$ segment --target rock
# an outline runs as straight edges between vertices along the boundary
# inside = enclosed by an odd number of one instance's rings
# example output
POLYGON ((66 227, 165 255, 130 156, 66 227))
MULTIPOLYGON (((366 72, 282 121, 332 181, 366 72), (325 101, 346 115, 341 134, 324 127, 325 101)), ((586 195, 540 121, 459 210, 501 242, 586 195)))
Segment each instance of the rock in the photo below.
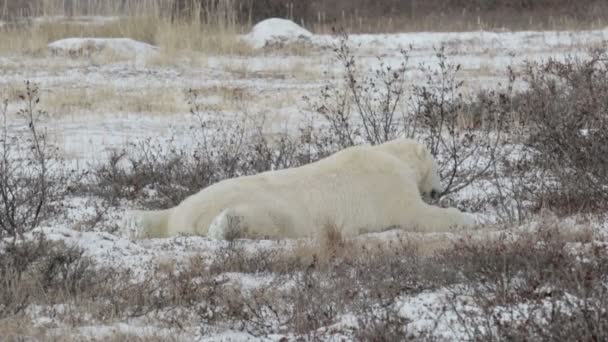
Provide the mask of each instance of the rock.
POLYGON ((55 55, 62 55, 75 57, 82 56, 91 56, 101 54, 109 54, 121 58, 133 58, 146 57, 157 53, 158 48, 152 45, 134 40, 129 38, 67 38, 50 43, 48 46, 49 51, 55 55))
POLYGON ((310 40, 313 34, 290 20, 276 18, 272 18, 261 21, 252 28, 251 32, 242 38, 252 47, 257 49, 269 46, 283 45, 291 43, 302 43, 300 42, 310 43, 310 40))

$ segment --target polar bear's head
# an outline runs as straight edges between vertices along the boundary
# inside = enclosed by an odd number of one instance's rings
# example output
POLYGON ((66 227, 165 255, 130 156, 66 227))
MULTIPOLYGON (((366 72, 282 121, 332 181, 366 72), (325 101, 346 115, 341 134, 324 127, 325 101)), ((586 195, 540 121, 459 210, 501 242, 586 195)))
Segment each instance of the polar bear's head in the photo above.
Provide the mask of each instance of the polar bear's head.
POLYGON ((425 145, 414 140, 408 139, 397 139, 377 146, 395 156, 413 168, 417 178, 418 187, 421 195, 433 198, 437 197, 443 192, 443 188, 441 184, 441 179, 438 170, 438 165, 430 152, 425 145))
POLYGON ((425 173, 419 185, 419 188, 422 195, 428 195, 433 199, 437 198, 441 195, 443 191, 443 187, 441 183, 438 166, 436 160, 432 156, 430 152, 423 145, 424 151, 424 157, 430 162, 430 166, 425 173))
POLYGON ((419 190, 422 196, 428 196, 434 199, 438 197, 443 191, 437 163, 430 152, 425 145, 417 142, 415 142, 412 147, 415 151, 417 162, 415 167, 419 177, 418 180, 418 184, 419 190))

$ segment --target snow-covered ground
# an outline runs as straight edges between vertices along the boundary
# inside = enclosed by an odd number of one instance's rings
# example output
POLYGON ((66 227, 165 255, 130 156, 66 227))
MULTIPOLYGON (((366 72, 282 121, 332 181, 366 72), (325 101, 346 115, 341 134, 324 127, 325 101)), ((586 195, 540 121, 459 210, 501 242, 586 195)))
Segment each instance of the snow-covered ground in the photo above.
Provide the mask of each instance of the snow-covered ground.
MULTIPOLYGON (((9 112, 18 108, 18 99, 12 96, 28 79, 41 87, 41 107, 50 112, 44 124, 65 158, 82 170, 105 158, 108 152, 150 138, 155 143, 188 145, 190 136, 183 133, 196 123, 186 103, 185 90, 194 88, 202 94, 201 101, 209 111, 221 115, 231 115, 246 112, 250 115, 266 114, 270 130, 295 125, 303 118, 304 96, 314 96, 325 82, 326 74, 335 75, 340 69, 333 58, 331 46, 336 42, 334 37, 314 34, 289 26, 287 36, 278 36, 281 41, 292 39, 308 46, 306 54, 293 55, 281 50, 262 50, 263 46, 277 38, 275 26, 256 29, 243 39, 261 50, 250 56, 213 56, 190 54, 162 59, 163 52, 152 46, 130 40, 69 39, 49 44, 50 54, 41 56, 19 55, 0 56, 0 89, 10 97, 9 112), (95 58, 97 54, 108 49, 121 55, 120 59, 95 58)), ((453 62, 461 65, 460 76, 469 92, 482 88, 492 88, 505 81, 507 66, 521 67, 525 60, 540 61, 550 58, 562 58, 567 54, 580 56, 588 49, 603 44, 608 38, 608 29, 598 31, 419 33, 376 35, 351 35, 350 39, 360 63, 370 68, 377 66, 379 56, 386 63, 400 63, 400 49, 412 47, 409 64, 416 75, 412 82, 420 82, 422 75, 416 73, 421 63, 433 66, 435 49, 443 45, 453 62)), ((81 232, 77 227, 87 215, 95 214, 89 198, 72 198, 66 205, 69 213, 57 223, 40 228, 52 240, 60 240, 83 249, 99 265, 131 270, 135 279, 142 279, 160 262, 172 261, 176 263, 198 256, 212 259, 227 243, 211 241, 203 237, 181 237, 151 240, 134 240, 125 217, 125 208, 111 210, 104 225, 120 227, 115 233, 97 231, 81 232)), ((107 326, 86 321, 74 331, 85 337, 102 338, 107 334, 119 332, 143 336, 158 336, 187 341, 197 338, 212 341, 256 340, 252 335, 238 331, 221 331, 202 336, 195 320, 182 322, 181 329, 168 328, 161 322, 143 317, 107 326)), ((411 321, 412 330, 433 331, 439 339, 455 340, 462 338, 455 318, 443 312, 446 288, 402 298, 397 312, 411 321)), ((75 328, 52 321, 59 308, 32 309, 28 310, 39 325, 62 334, 75 328)), ((286 248, 282 242, 249 242, 250 249, 286 248)), ((263 286, 270 276, 258 278, 242 277, 239 281, 249 286, 263 286)), ((11 129, 22 129, 27 124, 11 118, 11 129)), ((395 232, 385 232, 374 237, 390 240, 395 232)), ((597 230, 607 232, 608 224, 598 221, 597 230)), ((353 324, 344 316, 342 328, 353 324)), ((277 334, 268 340, 283 340, 277 334)))
MULTIPOLYGON (((52 43, 49 49, 65 51, 92 45, 97 49, 115 50, 119 53, 134 54, 138 58, 106 62, 92 56, 72 57, 52 55, 41 57, 7 55, 0 57, 0 88, 13 92, 22 87, 24 79, 40 84, 42 92, 41 100, 54 119, 53 127, 65 140, 63 146, 67 153, 94 156, 110 146, 119 146, 143 136, 165 137, 173 127, 177 132, 189 124, 188 109, 183 93, 187 89, 199 89, 209 106, 213 110, 235 112, 244 106, 251 114, 264 113, 280 121, 296 122, 301 118, 302 96, 314 95, 326 78, 325 73, 336 74, 340 69, 328 47, 336 41, 330 36, 311 36, 311 42, 320 49, 310 49, 306 55, 287 55, 279 53, 262 53, 251 56, 184 56, 182 61, 178 55, 165 63, 158 63, 153 56, 143 57, 156 52, 153 46, 129 40, 107 40, 73 39, 52 43)), ((401 62, 399 49, 413 47, 408 65, 414 68, 412 82, 419 82, 422 75, 416 72, 421 62, 431 67, 435 64, 435 48, 445 46, 452 62, 461 65, 460 77, 465 81, 465 87, 472 92, 481 88, 492 88, 506 82, 506 70, 508 66, 520 67, 525 60, 538 61, 562 57, 567 54, 578 56, 585 53, 587 49, 601 45, 608 37, 608 30, 576 32, 515 32, 416 33, 385 35, 352 35, 350 39, 361 64, 374 68, 380 56, 385 64, 401 62)))

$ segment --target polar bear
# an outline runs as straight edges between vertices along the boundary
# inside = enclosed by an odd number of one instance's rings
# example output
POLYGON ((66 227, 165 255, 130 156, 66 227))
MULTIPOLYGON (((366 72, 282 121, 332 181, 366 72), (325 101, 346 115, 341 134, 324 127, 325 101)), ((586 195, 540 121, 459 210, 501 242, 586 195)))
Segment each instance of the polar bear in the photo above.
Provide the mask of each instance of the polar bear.
POLYGON ((174 208, 158 211, 135 211, 143 226, 143 237, 169 237, 180 233, 206 235, 215 239, 246 238, 296 238, 313 236, 330 225, 345 236, 383 230, 392 227, 415 229, 422 232, 446 232, 457 227, 468 228, 473 225, 472 219, 455 208, 440 208, 423 202, 423 196, 434 196, 442 191, 436 163, 432 156, 424 145, 409 139, 397 139, 375 146, 362 145, 347 148, 319 161, 295 168, 264 172, 256 175, 239 177, 218 182, 187 198, 174 208))

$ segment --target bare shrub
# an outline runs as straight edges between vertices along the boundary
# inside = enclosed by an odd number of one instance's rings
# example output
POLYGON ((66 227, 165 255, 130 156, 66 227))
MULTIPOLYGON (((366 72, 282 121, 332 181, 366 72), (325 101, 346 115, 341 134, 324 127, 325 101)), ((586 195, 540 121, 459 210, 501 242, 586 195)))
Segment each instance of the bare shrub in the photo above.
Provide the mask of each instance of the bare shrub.
POLYGON ((26 132, 20 132, 9 126, 8 100, 4 100, 0 113, 2 117, 2 133, 0 151, 2 155, 0 163, 0 239, 8 237, 15 239, 36 227, 41 221, 50 217, 53 213, 53 206, 66 193, 68 180, 62 169, 55 150, 48 142, 44 129, 39 127, 40 122, 47 113, 37 108, 40 99, 37 86, 28 81, 25 85, 25 91, 18 96, 22 102, 23 106, 15 115, 26 128, 26 132))
POLYGON ((439 170, 444 186, 443 195, 458 192, 479 179, 486 176, 494 160, 501 157, 500 148, 504 141, 505 128, 502 107, 495 104, 502 101, 504 97, 490 98, 485 101, 477 102, 478 108, 483 114, 477 121, 470 122, 470 114, 465 111, 469 108, 471 100, 464 99, 461 89, 463 82, 457 79, 457 74, 461 66, 450 62, 444 48, 436 49, 437 71, 428 66, 422 66, 423 73, 426 79, 423 85, 414 85, 414 113, 422 128, 420 135, 427 143, 431 152, 438 160, 439 170))
POLYGON ((608 292, 604 283, 608 270, 606 266, 607 253, 604 247, 590 242, 588 235, 582 234, 579 239, 590 247, 585 250, 568 248, 568 242, 573 238, 560 232, 565 228, 550 222, 545 222, 536 233, 523 234, 510 240, 504 236, 492 242, 479 243, 465 240, 456 244, 453 250, 446 251, 439 260, 445 265, 458 269, 463 285, 454 288, 454 300, 447 304, 451 311, 456 313, 460 324, 466 328, 468 338, 475 340, 505 339, 550 341, 561 340, 604 340, 607 332, 605 307, 608 302, 608 292), (455 299, 461 296, 468 298, 480 311, 466 309, 455 299))
POLYGON ((343 71, 342 78, 326 85, 317 98, 307 98, 310 109, 326 121, 330 134, 341 148, 363 143, 378 144, 400 137, 417 138, 426 142, 431 152, 438 160, 440 174, 445 187, 442 195, 458 192, 480 178, 486 176, 504 138, 503 115, 502 108, 491 101, 479 102, 477 111, 483 112, 483 124, 474 124, 465 113, 471 108, 461 92, 462 82, 456 79, 460 66, 450 62, 443 47, 436 51, 437 68, 421 65, 425 79, 424 85, 415 85, 409 82, 408 56, 406 51, 402 51, 402 58, 397 66, 385 65, 381 58, 379 67, 366 72, 358 69, 355 58, 346 36, 342 36, 335 53, 343 71))
POLYGON ((517 109, 522 113, 529 132, 528 144, 534 151, 533 157, 538 167, 547 171, 547 178, 542 184, 542 196, 539 200, 541 206, 560 208, 563 213, 582 211, 595 211, 605 206, 608 200, 608 149, 608 104, 604 100, 608 95, 608 56, 605 49, 590 51, 589 57, 583 59, 569 57, 562 61, 551 59, 544 64, 528 63, 522 74, 522 78, 526 85, 526 89, 518 95, 520 104, 517 109))
POLYGON ((82 251, 57 243, 47 241, 43 233, 34 231, 41 223, 54 217, 61 211, 61 201, 78 178, 67 172, 55 149, 47 139, 46 133, 41 123, 47 113, 37 108, 40 100, 38 86, 26 81, 25 88, 19 96, 23 107, 15 113, 8 113, 8 100, 3 100, 0 110, 2 117, 2 134, 0 144, 0 247, 0 277, 2 284, 0 291, 0 315, 4 316, 18 313, 32 303, 52 301, 61 296, 75 296, 90 285, 91 273, 91 263, 82 256, 82 251))
POLYGON ((358 320, 359 329, 355 332, 354 336, 357 340, 381 342, 398 341, 402 341, 412 339, 412 337, 407 330, 407 325, 411 321, 403 317, 393 310, 383 310, 379 312, 373 310, 373 308, 369 308, 365 315, 361 315, 358 320))
MULTIPOLYGON (((393 311, 396 302, 400 296, 414 294, 446 284, 452 283, 456 278, 450 270, 445 270, 431 259, 419 256, 416 245, 401 237, 395 241, 364 243, 331 235, 325 242, 319 241, 305 247, 306 255, 287 246, 269 252, 265 250, 249 251, 242 247, 230 252, 229 258, 223 257, 224 251, 220 251, 218 259, 213 261, 209 269, 212 274, 233 273, 264 275, 270 279, 268 284, 245 291, 236 286, 227 284, 220 290, 230 294, 214 297, 215 311, 208 307, 200 313, 202 321, 205 325, 222 323, 234 329, 243 330, 257 336, 265 336, 273 334, 292 334, 310 340, 319 339, 333 332, 327 328, 338 322, 340 316, 354 314, 361 327, 354 332, 347 330, 338 332, 363 337, 386 329, 381 335, 390 340, 391 336, 406 336, 405 319, 393 311)), ((238 246, 238 240, 226 247, 238 246)))
POLYGON ((404 99, 407 95, 406 91, 408 54, 406 50, 401 50, 401 60, 398 66, 385 65, 380 58, 380 67, 372 70, 360 70, 353 52, 346 35, 341 35, 339 43, 334 49, 335 58, 343 70, 342 79, 337 80, 338 86, 332 83, 325 84, 318 97, 310 98, 306 97, 309 107, 327 122, 331 133, 341 148, 347 147, 362 143, 378 144, 405 135, 414 135, 415 123, 410 123, 404 114, 403 109, 404 99))
POLYGON ((92 173, 85 190, 105 199, 112 205, 116 205, 122 200, 145 199, 140 205, 152 208, 164 208, 176 205, 188 196, 212 184, 225 179, 267 171, 299 166, 314 161, 331 153, 332 145, 318 138, 315 131, 306 126, 302 127, 300 134, 293 136, 285 132, 269 134, 264 130, 265 115, 252 116, 244 112, 233 118, 227 118, 217 113, 210 112, 203 106, 199 104, 199 93, 190 89, 186 94, 191 110, 192 124, 187 135, 191 142, 188 146, 175 146, 171 140, 167 149, 165 143, 155 143, 149 139, 143 142, 131 145, 128 149, 114 152, 108 160, 98 165, 92 173), (146 197, 151 192, 152 196, 146 197))
POLYGON ((38 234, 37 238, 22 240, 14 244, 0 244, 0 317, 4 317, 17 314, 32 304, 50 304, 70 298, 75 298, 95 288, 94 284, 98 281, 102 273, 96 273, 93 269, 93 263, 87 258, 83 257, 83 251, 66 245, 61 242, 52 242, 45 239, 43 235, 38 234))
POLYGON ((510 81, 507 89, 480 93, 475 101, 466 105, 474 123, 485 121, 488 114, 484 107, 493 108, 490 113, 498 113, 508 137, 493 154, 486 179, 491 190, 486 199, 495 206, 502 222, 520 223, 532 214, 546 208, 567 215, 578 213, 599 213, 607 204, 608 164, 606 147, 608 142, 607 130, 608 122, 606 103, 602 100, 608 93, 606 49, 595 49, 585 58, 568 57, 561 61, 553 59, 543 63, 528 62, 522 72, 516 73, 510 69, 508 75, 510 81), (521 84, 521 90, 515 91, 512 86, 518 80, 521 84))
POLYGON ((223 128, 226 135, 222 137, 220 132, 216 135, 226 139, 225 144, 219 142, 211 147, 207 141, 196 141, 191 148, 173 148, 167 151, 162 144, 153 143, 149 140, 138 144, 131 145, 129 149, 117 152, 105 163, 98 166, 93 175, 91 191, 95 194, 108 199, 115 205, 121 199, 133 200, 146 194, 145 190, 154 190, 155 197, 147 199, 143 204, 147 207, 156 208, 174 206, 186 197, 220 180, 244 174, 244 157, 242 141, 243 130, 230 131, 227 123, 223 128))

